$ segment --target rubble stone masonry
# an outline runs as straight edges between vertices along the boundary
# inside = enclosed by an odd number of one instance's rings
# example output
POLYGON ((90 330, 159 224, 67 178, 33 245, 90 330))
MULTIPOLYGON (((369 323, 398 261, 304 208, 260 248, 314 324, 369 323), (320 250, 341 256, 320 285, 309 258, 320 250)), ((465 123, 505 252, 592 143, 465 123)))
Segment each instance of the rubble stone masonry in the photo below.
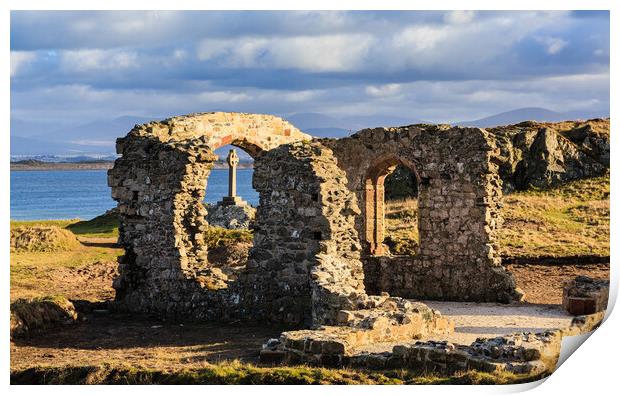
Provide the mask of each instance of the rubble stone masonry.
POLYGON ((365 130, 343 139, 313 139, 280 118, 268 115, 229 113, 206 113, 173 118, 137 126, 125 137, 117 140, 117 152, 122 155, 109 172, 108 181, 121 216, 119 240, 126 253, 120 260, 120 275, 114 282, 118 301, 131 311, 150 312, 169 317, 205 319, 244 319, 263 320, 315 327, 337 324, 340 312, 373 309, 373 296, 388 291, 392 296, 454 300, 507 302, 516 297, 514 278, 501 267, 496 235, 501 197, 501 182, 497 174, 496 156, 500 152, 484 129, 423 125, 365 130), (209 264, 203 235, 208 226, 203 200, 208 176, 215 158, 213 150, 227 144, 237 145, 255 158, 253 185, 261 197, 255 220, 254 244, 246 268, 234 281, 209 264), (420 248, 415 256, 388 256, 382 246, 383 180, 399 162, 411 168, 419 179, 419 218, 420 248))

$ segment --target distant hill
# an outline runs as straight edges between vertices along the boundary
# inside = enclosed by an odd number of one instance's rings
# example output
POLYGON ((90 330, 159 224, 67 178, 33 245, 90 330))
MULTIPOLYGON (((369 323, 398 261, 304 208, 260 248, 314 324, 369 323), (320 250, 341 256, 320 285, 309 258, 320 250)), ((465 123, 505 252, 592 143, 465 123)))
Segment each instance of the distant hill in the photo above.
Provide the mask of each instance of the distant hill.
POLYGON ((425 122, 415 117, 400 117, 381 115, 337 117, 330 116, 318 113, 297 113, 282 117, 301 130, 313 135, 312 130, 318 133, 316 137, 341 137, 349 135, 348 130, 355 132, 362 129, 385 126, 399 126, 425 122), (338 135, 326 135, 330 130, 334 131, 338 135), (343 135, 343 130, 348 133, 343 135))
POLYGON ((43 133, 42 130, 36 131, 40 124, 11 120, 11 155, 55 155, 78 154, 111 153, 115 152, 115 141, 117 137, 124 136, 134 125, 148 122, 155 119, 131 116, 122 116, 109 120, 95 121, 80 125, 50 131, 43 133), (20 137, 21 133, 28 133, 29 137, 20 137))
POLYGON ((328 127, 324 128, 308 128, 303 131, 312 136, 322 138, 339 138, 346 137, 350 135, 356 131, 339 128, 328 127))
POLYGON ((556 122, 568 120, 586 119, 607 116, 603 114, 580 112, 569 112, 561 113, 543 108, 531 107, 512 110, 476 120, 471 121, 455 122, 454 125, 463 126, 490 127, 508 125, 531 120, 541 122, 556 122))
POLYGON ((81 145, 114 147, 116 138, 126 135, 136 124, 142 124, 154 120, 153 118, 149 118, 130 116, 123 116, 108 120, 101 120, 88 123, 69 128, 64 128, 48 133, 32 136, 41 139, 49 139, 49 135, 54 136, 55 141, 61 141, 81 145))
MULTIPOLYGON (((115 152, 115 141, 117 137, 123 136, 135 125, 157 120, 157 117, 122 116, 109 120, 102 120, 46 132, 46 127, 40 123, 11 119, 11 134, 10 141, 11 155, 18 157, 49 155, 53 156, 80 155, 88 157, 99 154, 111 155, 115 152)), ((362 129, 383 126, 401 126, 419 123, 429 123, 414 117, 399 117, 383 115, 369 115, 338 117, 310 112, 293 114, 283 117, 303 131, 313 136, 323 138, 340 138, 348 136, 362 129)), ((513 110, 471 121, 461 121, 452 124, 464 126, 491 127, 501 125, 513 124, 528 120, 555 122, 564 120, 585 119, 610 116, 606 114, 573 112, 562 113, 542 108, 531 107, 513 110)), ((230 147, 226 146, 215 151, 218 156, 225 158, 230 147)), ((238 150, 242 161, 251 159, 244 151, 238 150)))
POLYGON ((51 141, 28 137, 22 137, 11 134, 10 139, 10 151, 12 156, 30 156, 47 155, 90 154, 111 153, 115 151, 113 147, 90 146, 59 141, 51 141))

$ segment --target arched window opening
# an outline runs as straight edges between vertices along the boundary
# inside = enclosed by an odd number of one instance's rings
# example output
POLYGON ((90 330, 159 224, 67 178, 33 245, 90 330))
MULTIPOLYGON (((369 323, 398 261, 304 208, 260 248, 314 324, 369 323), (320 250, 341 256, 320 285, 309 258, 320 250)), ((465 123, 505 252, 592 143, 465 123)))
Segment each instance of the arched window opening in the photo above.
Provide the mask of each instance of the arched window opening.
POLYGON ((417 201, 419 180, 414 164, 399 158, 391 156, 380 160, 370 168, 366 178, 365 203, 365 235, 370 254, 378 256, 387 255, 415 255, 418 250, 419 241, 418 220, 418 206, 417 201))
POLYGON ((399 164, 393 172, 386 177, 384 183, 385 205, 384 224, 385 228, 383 244, 387 245, 392 255, 414 255, 418 252, 419 242, 418 219, 418 184, 414 173, 406 166, 399 164))
POLYGON ((214 164, 210 174, 206 190, 205 201, 208 205, 215 205, 219 203, 228 201, 229 205, 235 200, 239 203, 245 202, 255 208, 258 204, 258 193, 252 188, 253 164, 254 164, 253 157, 245 149, 231 145, 227 145, 214 150, 215 153, 218 157, 214 164), (228 157, 232 151, 236 157, 234 171, 231 167, 228 161, 228 157), (234 179, 234 190, 231 197, 231 174, 234 179), (226 199, 235 197, 238 199, 226 199))
POLYGON ((247 262, 249 251, 252 245, 253 230, 259 198, 258 193, 252 188, 253 170, 253 152, 247 152, 239 146, 226 145, 214 151, 218 157, 209 175, 206 190, 204 201, 207 212, 206 219, 209 225, 206 234, 209 267, 219 269, 226 277, 228 281, 236 280, 239 272, 244 268, 247 262))

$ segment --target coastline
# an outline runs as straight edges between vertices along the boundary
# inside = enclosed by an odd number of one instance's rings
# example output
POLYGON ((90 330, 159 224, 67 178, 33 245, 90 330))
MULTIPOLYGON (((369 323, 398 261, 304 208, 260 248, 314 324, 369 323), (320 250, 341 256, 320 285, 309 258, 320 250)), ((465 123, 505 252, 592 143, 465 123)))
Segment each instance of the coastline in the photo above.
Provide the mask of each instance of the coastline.
MULTIPOLYGON (((79 163, 53 162, 43 162, 35 164, 16 163, 12 162, 10 165, 10 171, 34 171, 65 170, 107 170, 112 168, 115 163, 111 161, 107 161, 103 162, 83 162, 79 163)), ((241 170, 244 169, 251 169, 254 165, 251 163, 243 162, 238 165, 237 169, 241 170)), ((228 165, 224 163, 219 163, 215 162, 213 169, 228 169, 228 165)))

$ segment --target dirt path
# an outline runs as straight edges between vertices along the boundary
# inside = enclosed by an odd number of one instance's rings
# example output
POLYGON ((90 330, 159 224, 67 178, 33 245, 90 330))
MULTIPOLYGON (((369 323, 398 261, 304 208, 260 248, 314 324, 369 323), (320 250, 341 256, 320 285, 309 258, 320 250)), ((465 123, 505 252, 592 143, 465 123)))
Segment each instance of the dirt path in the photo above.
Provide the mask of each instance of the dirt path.
POLYGON ((543 265, 521 264, 513 264, 503 266, 515 276, 518 285, 526 294, 526 302, 540 304, 561 304, 562 300, 562 288, 565 281, 574 279, 576 276, 583 275, 599 279, 609 279, 609 264, 561 265, 543 265))

